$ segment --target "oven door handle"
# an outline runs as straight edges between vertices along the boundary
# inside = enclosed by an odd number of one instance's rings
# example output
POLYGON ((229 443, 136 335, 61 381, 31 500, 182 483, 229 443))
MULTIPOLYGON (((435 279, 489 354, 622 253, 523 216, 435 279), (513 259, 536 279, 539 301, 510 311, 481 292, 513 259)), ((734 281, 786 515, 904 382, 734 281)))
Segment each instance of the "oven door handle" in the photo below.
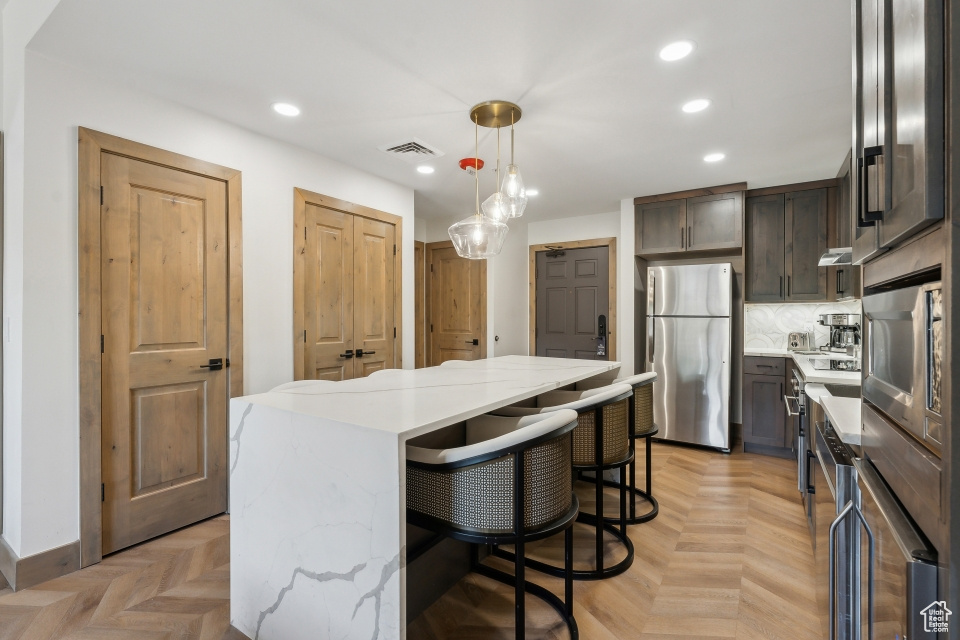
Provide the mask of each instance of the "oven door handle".
POLYGON ((806 450, 805 475, 807 487, 807 494, 813 495, 816 493, 815 486, 810 483, 811 474, 810 471, 810 459, 816 459, 816 455, 808 449, 806 450))
POLYGON ((786 407, 787 417, 790 418, 803 415, 803 411, 800 405, 799 399, 795 396, 784 395, 784 400, 786 407), (791 399, 797 406, 797 412, 792 412, 790 403, 791 399))

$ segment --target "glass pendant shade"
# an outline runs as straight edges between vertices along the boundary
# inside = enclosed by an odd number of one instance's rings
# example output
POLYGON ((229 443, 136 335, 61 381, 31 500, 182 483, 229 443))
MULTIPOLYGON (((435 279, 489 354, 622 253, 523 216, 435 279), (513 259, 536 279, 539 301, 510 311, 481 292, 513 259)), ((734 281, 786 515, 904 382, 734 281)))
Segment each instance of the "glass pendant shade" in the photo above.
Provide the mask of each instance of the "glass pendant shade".
POLYGON ((489 196, 481 205, 484 216, 496 221, 505 221, 508 217, 506 207, 503 201, 502 194, 498 191, 489 196))
POLYGON ((506 174, 504 178, 500 192, 502 206, 504 207, 507 218, 514 218, 522 216, 527 203, 527 198, 522 178, 518 167, 514 164, 509 164, 506 169, 506 174))
POLYGON ((448 232, 457 252, 460 257, 471 259, 484 259, 499 255, 508 229, 505 223, 480 215, 473 215, 449 227, 448 232))

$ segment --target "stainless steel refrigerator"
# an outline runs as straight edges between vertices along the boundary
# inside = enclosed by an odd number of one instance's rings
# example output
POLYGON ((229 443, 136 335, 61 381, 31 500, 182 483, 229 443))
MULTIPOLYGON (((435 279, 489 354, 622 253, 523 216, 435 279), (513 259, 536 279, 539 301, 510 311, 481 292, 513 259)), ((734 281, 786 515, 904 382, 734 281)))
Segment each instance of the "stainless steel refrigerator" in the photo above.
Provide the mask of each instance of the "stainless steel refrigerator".
POLYGON ((657 371, 658 380, 654 387, 654 419, 660 430, 659 438, 712 447, 730 452, 729 420, 732 328, 732 266, 728 263, 698 265, 649 267, 647 277, 647 356, 646 371, 657 371))

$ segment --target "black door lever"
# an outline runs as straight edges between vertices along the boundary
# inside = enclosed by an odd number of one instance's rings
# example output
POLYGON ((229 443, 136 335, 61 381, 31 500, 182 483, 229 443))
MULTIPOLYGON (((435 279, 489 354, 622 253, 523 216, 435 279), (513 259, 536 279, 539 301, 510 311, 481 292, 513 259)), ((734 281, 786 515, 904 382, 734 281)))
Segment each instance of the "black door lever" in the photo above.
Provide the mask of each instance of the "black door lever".
POLYGON ((347 359, 351 358, 355 355, 352 351, 348 350, 344 353, 339 355, 339 357, 347 359))
POLYGON ((375 354, 375 351, 367 351, 365 352, 361 349, 363 348, 359 348, 355 350, 356 357, 360 358, 364 355, 370 355, 375 354))
POLYGON ((200 365, 200 368, 207 368, 212 371, 223 370, 223 358, 217 358, 215 359, 210 359, 209 364, 205 365, 200 365))

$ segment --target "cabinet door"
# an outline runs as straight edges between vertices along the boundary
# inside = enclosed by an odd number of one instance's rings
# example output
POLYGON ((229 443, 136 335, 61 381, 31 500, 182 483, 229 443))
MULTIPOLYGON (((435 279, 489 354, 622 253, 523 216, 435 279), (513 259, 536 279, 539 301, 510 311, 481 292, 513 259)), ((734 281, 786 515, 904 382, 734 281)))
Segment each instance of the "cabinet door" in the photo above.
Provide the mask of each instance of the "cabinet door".
POLYGON ((886 66, 890 99, 887 120, 887 143, 884 153, 889 179, 889 197, 879 230, 881 247, 890 247, 908 238, 924 227, 943 217, 943 45, 942 41, 943 11, 941 0, 902 0, 886 5, 893 13, 886 23, 893 28, 887 37, 886 66))
POLYGON ((884 42, 877 27, 883 23, 884 0, 855 0, 854 49, 854 104, 853 179, 855 204, 851 218, 851 235, 854 263, 859 264, 876 256, 879 252, 878 232, 875 224, 859 226, 860 213, 866 205, 864 179, 868 178, 870 206, 876 206, 881 199, 880 189, 884 182, 882 164, 868 171, 863 168, 864 149, 884 145, 884 130, 882 114, 882 98, 884 91, 883 61, 884 57, 884 42))
POLYGON ((786 299, 792 301, 818 301, 827 299, 827 270, 818 266, 819 259, 826 250, 827 230, 827 189, 816 189, 785 194, 785 214, 786 236, 785 255, 786 299))
POLYGON ((784 448, 784 443, 789 441, 786 431, 786 410, 784 404, 784 378, 780 376, 765 376, 748 374, 743 376, 743 442, 784 448))
POLYGON ((827 284, 834 292, 830 297, 831 300, 840 300, 855 297, 860 297, 861 266, 850 264, 836 267, 832 275, 833 280, 827 284))
POLYGON ((686 199, 686 250, 736 249, 742 247, 743 195, 741 191, 721 194, 686 199))
POLYGON ((771 195, 748 198, 746 208, 746 302, 772 302, 784 300, 784 253, 785 249, 784 194, 771 195))
POLYGON ((636 255, 642 255, 670 253, 685 251, 686 246, 685 229, 686 201, 681 199, 672 201, 651 203, 636 206, 635 212, 636 222, 636 255))

